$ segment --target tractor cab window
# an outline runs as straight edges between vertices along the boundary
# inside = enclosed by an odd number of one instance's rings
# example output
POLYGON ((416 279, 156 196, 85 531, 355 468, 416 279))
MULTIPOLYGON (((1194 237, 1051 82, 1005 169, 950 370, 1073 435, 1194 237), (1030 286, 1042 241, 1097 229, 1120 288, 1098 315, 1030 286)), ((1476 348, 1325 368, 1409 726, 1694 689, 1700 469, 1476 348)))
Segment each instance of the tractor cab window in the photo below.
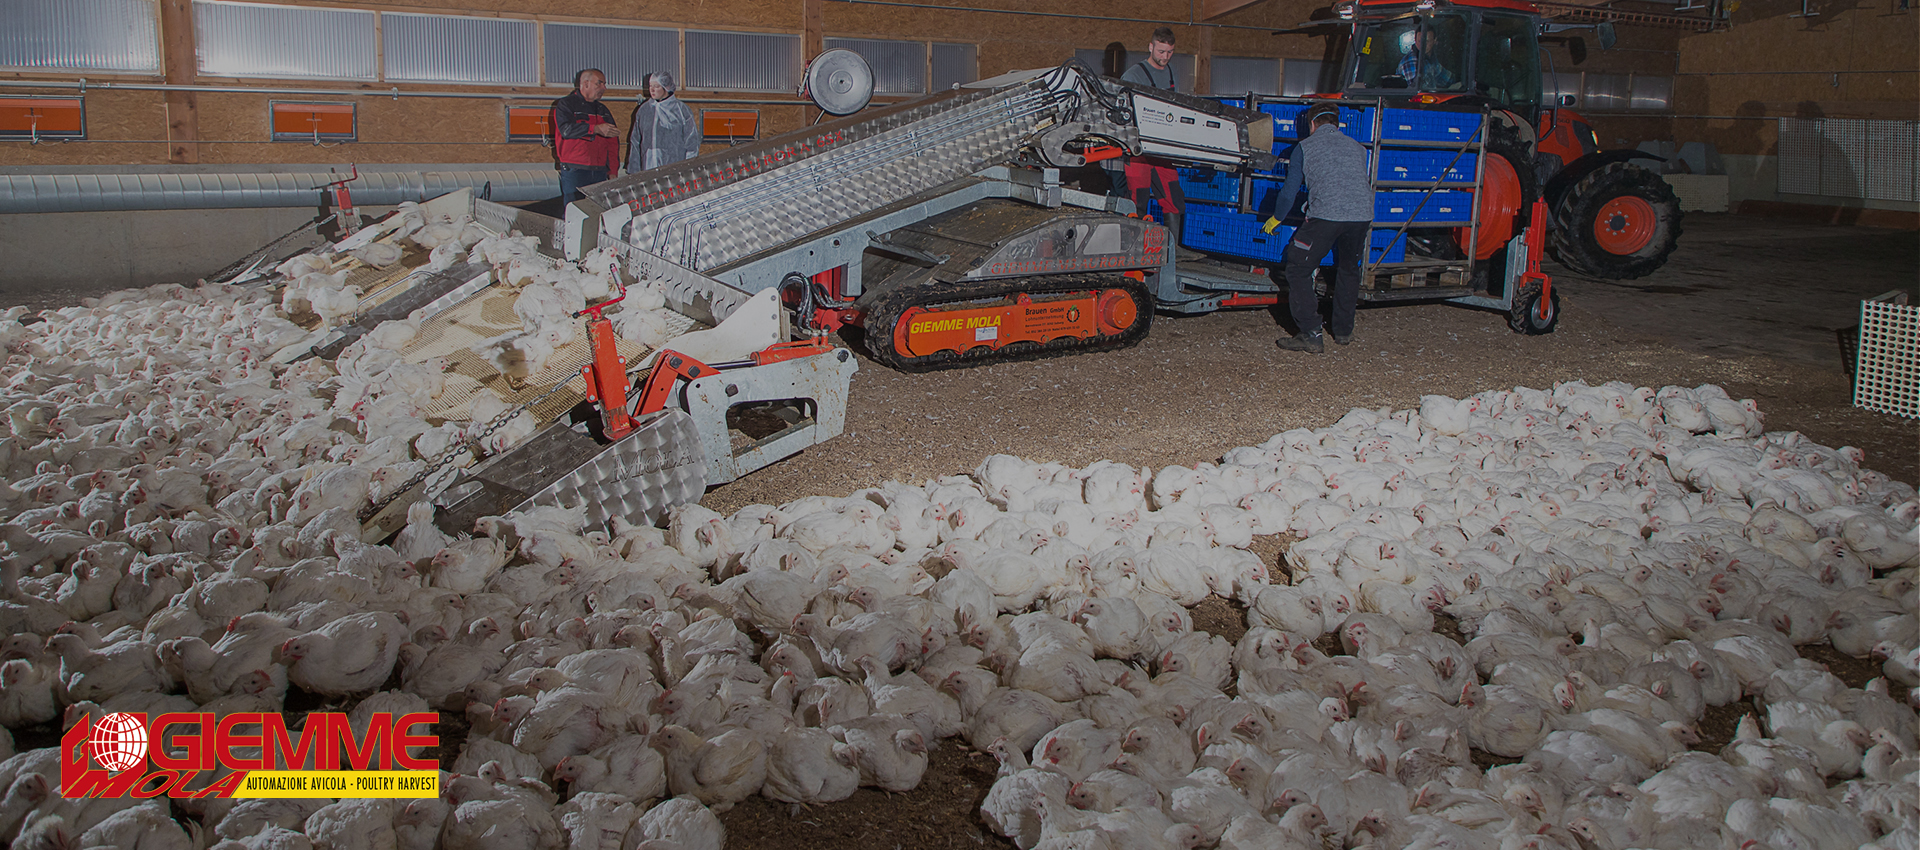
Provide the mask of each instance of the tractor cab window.
POLYGON ((1475 87, 1482 94, 1509 108, 1526 110, 1539 106, 1541 95, 1538 41, 1532 21, 1526 16, 1483 13, 1475 56, 1475 87))
POLYGON ((1466 90, 1465 57, 1468 45, 1469 31, 1465 17, 1457 14, 1439 14, 1425 17, 1410 16, 1363 26, 1359 34, 1353 75, 1349 78, 1351 87, 1365 89, 1396 89, 1429 92, 1458 92, 1466 90))

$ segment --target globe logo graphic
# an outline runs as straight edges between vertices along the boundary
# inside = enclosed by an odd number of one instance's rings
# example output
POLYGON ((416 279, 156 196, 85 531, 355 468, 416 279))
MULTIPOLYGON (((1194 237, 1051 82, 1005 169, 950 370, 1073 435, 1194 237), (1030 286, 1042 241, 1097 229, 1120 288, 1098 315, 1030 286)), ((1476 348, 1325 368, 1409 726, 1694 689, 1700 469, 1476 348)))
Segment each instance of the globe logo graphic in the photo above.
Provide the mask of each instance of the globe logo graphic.
POLYGON ((115 712, 104 716, 94 724, 88 743, 90 755, 108 771, 117 772, 133 768, 143 763, 148 747, 148 731, 142 717, 131 713, 115 712))

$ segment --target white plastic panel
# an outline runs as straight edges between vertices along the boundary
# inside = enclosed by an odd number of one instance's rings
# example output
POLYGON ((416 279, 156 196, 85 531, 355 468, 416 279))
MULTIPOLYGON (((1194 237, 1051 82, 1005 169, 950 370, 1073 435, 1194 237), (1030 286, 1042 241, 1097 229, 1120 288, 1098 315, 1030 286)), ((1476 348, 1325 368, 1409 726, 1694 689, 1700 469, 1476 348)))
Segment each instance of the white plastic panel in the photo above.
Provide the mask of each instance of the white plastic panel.
POLYGON ((1823 128, 1820 150, 1820 178, 1821 194, 1845 197, 1866 197, 1865 185, 1871 182, 1865 175, 1865 121, 1827 119, 1822 122, 1823 128))
POLYGON ((875 93, 883 94, 918 94, 927 92, 927 48, 925 42, 842 38, 826 38, 823 45, 827 49, 843 48, 857 53, 866 61, 873 73, 875 93))
POLYGON ((1779 129, 1777 189, 1782 193, 1821 195, 1820 166, 1820 151, 1823 121, 1810 119, 1782 118, 1779 129))
POLYGON ((1920 418, 1920 308, 1890 300, 1862 300, 1856 367, 1854 405, 1864 409, 1893 414, 1908 418, 1920 418))
POLYGON ((1297 59, 1285 59, 1283 63, 1284 77, 1280 94, 1287 96, 1304 96, 1334 90, 1334 86, 1324 79, 1331 69, 1328 63, 1317 60, 1297 59))
POLYGON ((0 67, 61 68, 110 71, 147 72, 159 70, 155 5, 147 0, 6 0, 0 3, 0 67))
POLYGON ((1278 94, 1281 70, 1280 60, 1271 58, 1260 58, 1217 56, 1212 60, 1210 93, 1218 95, 1243 95, 1249 92, 1271 95, 1278 94))
POLYGON ((1915 166, 1920 160, 1920 121, 1863 121, 1867 126, 1865 160, 1871 178, 1868 187, 1868 198, 1907 201, 1920 200, 1920 169, 1915 166))
POLYGON ((958 84, 970 83, 978 79, 977 44, 932 43, 931 48, 931 68, 930 91, 944 91, 958 84))
POLYGON ((364 11, 196 0, 194 4, 198 72, 210 76, 372 80, 377 78, 375 13, 364 11), (288 33, 300 33, 301 37, 289 38, 288 33))
POLYGON ((537 85, 537 24, 530 20, 393 13, 383 13, 382 22, 385 79, 403 81, 537 85))
POLYGON ((1920 200, 1920 171, 1914 164, 1920 156, 1920 122, 1858 119, 1793 119, 1780 120, 1778 189, 1785 193, 1901 201, 1920 200))
POLYGON ((685 34, 686 54, 684 87, 689 89, 782 92, 790 93, 797 90, 803 65, 801 38, 796 34, 729 32, 687 30, 685 34))
POLYGON ((679 30, 550 22, 545 24, 545 82, 550 85, 571 86, 575 73, 584 68, 599 68, 606 74, 608 86, 615 89, 640 89, 648 72, 666 71, 680 78, 679 30))

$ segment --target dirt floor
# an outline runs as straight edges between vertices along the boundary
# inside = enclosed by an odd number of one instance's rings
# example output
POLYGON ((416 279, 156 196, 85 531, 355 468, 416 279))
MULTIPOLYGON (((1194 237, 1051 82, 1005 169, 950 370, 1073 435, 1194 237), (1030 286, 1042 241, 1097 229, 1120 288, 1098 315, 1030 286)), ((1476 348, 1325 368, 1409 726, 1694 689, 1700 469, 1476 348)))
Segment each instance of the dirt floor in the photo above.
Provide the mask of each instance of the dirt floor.
MULTIPOLYGON (((846 435, 707 494, 702 503, 724 513, 752 503, 778 504, 809 494, 840 495, 889 479, 914 482, 967 471, 994 452, 1083 466, 1101 458, 1154 467, 1205 462, 1289 428, 1326 426, 1355 406, 1406 408, 1430 392, 1458 397, 1493 388, 1617 380, 1640 386, 1719 384, 1736 398, 1756 398, 1771 430, 1799 430, 1825 445, 1855 445, 1867 451, 1867 465, 1908 483, 1920 482, 1920 430, 1912 420, 1856 409, 1842 359, 1843 332, 1858 323, 1858 301, 1896 288, 1914 292, 1920 272, 1920 237, 1909 231, 1788 224, 1759 218, 1694 214, 1669 265, 1644 280, 1618 282, 1585 279, 1549 263, 1563 298, 1559 332, 1538 338, 1514 334, 1499 315, 1444 304, 1363 309, 1353 344, 1314 357, 1275 349, 1276 315, 1264 310, 1185 318, 1160 316, 1146 341, 1124 352, 923 375, 900 375, 863 359, 852 390, 846 435)), ((891 798, 867 788, 841 804, 799 812, 757 798, 725 815, 729 848, 785 848, 1012 847, 980 824, 977 806, 994 779, 995 761, 955 739, 941 745, 920 788, 891 798)), ((1700 724, 1704 751, 1718 752, 1753 705, 1744 700, 1711 710, 1700 724)), ((1196 626, 1232 639, 1245 630, 1237 604, 1215 598, 1194 610, 1196 626)), ((1820 644, 1804 651, 1854 687, 1877 674, 1877 663, 1847 658, 1820 644)), ((1269 537, 1255 547, 1272 564, 1286 541, 1269 537)))
POLYGON ((845 435, 708 493, 702 503, 724 513, 752 503, 778 504, 807 494, 840 495, 889 479, 912 481, 968 471, 994 452, 1081 466, 1101 458, 1150 467, 1212 461, 1232 447, 1256 444, 1285 429, 1329 425, 1352 407, 1414 407, 1425 393, 1460 397, 1491 388, 1618 380, 1638 386, 1721 384, 1734 398, 1757 398, 1770 430, 1799 430, 1827 446, 1854 445, 1867 451, 1867 465, 1911 484, 1920 474, 1920 430, 1913 420, 1855 409, 1839 334, 1857 323, 1858 301, 1898 287, 1913 291, 1920 272, 1920 237, 1911 231, 1794 225, 1759 218, 1693 214, 1679 249, 1665 268, 1636 282, 1585 280, 1549 262, 1563 301, 1558 332, 1537 338, 1515 334, 1495 313, 1437 303, 1362 309, 1352 344, 1315 356, 1278 350, 1275 314, 1263 309, 1193 317, 1157 316, 1149 338, 1127 351, 918 375, 889 371, 864 358, 853 382, 845 435))

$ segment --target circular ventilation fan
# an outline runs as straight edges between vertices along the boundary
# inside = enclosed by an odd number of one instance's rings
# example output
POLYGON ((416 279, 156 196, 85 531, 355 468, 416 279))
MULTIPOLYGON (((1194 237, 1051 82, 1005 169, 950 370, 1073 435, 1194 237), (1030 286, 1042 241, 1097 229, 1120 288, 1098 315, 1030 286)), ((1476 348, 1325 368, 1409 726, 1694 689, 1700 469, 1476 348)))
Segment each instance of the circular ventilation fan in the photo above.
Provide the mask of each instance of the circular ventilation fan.
POLYGON ((874 85, 872 71, 864 59, 854 51, 837 48, 823 52, 810 63, 805 71, 803 92, 824 111, 836 115, 847 115, 864 108, 870 100, 874 85))

